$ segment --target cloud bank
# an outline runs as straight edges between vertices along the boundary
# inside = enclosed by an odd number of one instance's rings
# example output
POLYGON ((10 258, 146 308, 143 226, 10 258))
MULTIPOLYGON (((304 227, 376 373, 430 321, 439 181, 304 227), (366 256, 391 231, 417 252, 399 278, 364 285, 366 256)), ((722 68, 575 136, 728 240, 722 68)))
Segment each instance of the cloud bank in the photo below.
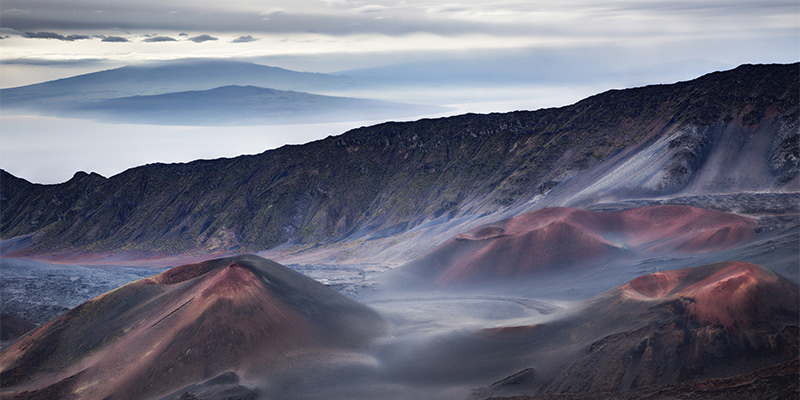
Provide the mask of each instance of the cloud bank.
POLYGON ((73 41, 80 40, 91 39, 91 37, 86 35, 81 35, 73 34, 65 36, 57 33, 51 32, 26 32, 25 34, 28 38, 41 39, 55 39, 65 41, 73 41))
POLYGON ((196 43, 200 43, 208 41, 215 41, 219 39, 215 37, 213 37, 207 34, 197 36, 187 39, 189 40, 196 43))
POLYGON ((101 41, 104 42, 112 42, 116 43, 131 42, 126 38, 118 36, 104 36, 101 41))
POLYGON ((176 42, 177 40, 171 37, 165 36, 153 36, 155 37, 150 37, 143 40, 141 41, 144 42, 148 43, 167 42, 176 42))
POLYGON ((254 36, 248 35, 246 36, 241 36, 231 41, 233 43, 246 43, 256 41, 260 39, 256 38, 252 37, 254 36))
POLYGON ((590 64, 616 62, 620 67, 697 59, 727 64, 795 61, 800 42, 800 4, 795 0, 709 0, 661 2, 642 0, 549 2, 469 0, 453 3, 439 3, 426 0, 388 0, 376 3, 347 0, 275 0, 266 5, 260 0, 245 0, 223 3, 200 0, 144 0, 134 3, 117 0, 75 0, 65 3, 60 0, 4 0, 0 32, 8 36, 0 60, 23 58, 62 59, 107 58, 112 64, 177 59, 189 57, 268 59, 285 61, 284 67, 325 72, 366 67, 435 58, 451 58, 455 55, 508 49, 577 52, 595 48, 614 56, 601 56, 590 64), (47 38, 55 40, 24 44, 31 38, 47 38), (180 42, 172 46, 148 46, 160 42, 180 42))
POLYGON ((716 32, 768 30, 797 27, 800 2, 784 0, 769 0, 757 2, 741 0, 713 0, 658 2, 643 0, 624 0, 610 3, 593 0, 579 0, 568 2, 532 2, 525 0, 510 0, 502 2, 475 0, 454 4, 433 4, 423 0, 390 1, 377 5, 351 1, 279 0, 270 3, 270 8, 265 10, 261 2, 246 0, 234 4, 205 1, 190 2, 145 0, 133 3, 120 1, 75 0, 66 5, 62 0, 41 0, 34 3, 26 0, 5 0, 2 25, 19 30, 52 30, 59 31, 79 29, 99 30, 110 29, 226 32, 279 33, 295 33, 314 32, 331 35, 374 34, 393 36, 425 32, 442 35, 482 34, 503 36, 532 34, 562 36, 599 34, 625 37, 639 32, 657 36, 696 32, 716 32))

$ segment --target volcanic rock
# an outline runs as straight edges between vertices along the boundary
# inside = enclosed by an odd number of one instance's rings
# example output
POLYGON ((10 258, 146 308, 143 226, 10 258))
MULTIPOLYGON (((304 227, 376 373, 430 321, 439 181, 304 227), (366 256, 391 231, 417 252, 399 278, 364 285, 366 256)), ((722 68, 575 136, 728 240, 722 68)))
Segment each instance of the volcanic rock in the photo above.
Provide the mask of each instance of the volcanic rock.
POLYGON ((0 353, 3 398, 84 398, 137 399, 163 395, 233 370, 244 379, 255 375, 262 378, 283 367, 301 362, 317 352, 351 351, 362 348, 385 330, 385 323, 375 312, 304 276, 278 264, 255 256, 241 256, 176 267, 155 276, 133 282, 82 304, 31 333, 0 353))
POLYGON ((287 146, 256 155, 178 164, 154 164, 133 168, 112 177, 79 176, 59 185, 37 185, 0 170, 0 239, 31 235, 30 246, 18 255, 78 250, 176 253, 200 250, 260 251, 288 243, 328 243, 401 234, 434 221, 440 223, 459 217, 467 220, 516 206, 521 214, 541 205, 588 206, 592 201, 661 196, 690 190, 690 194, 724 194, 732 191, 796 191, 798 180, 798 65, 745 65, 730 71, 712 73, 692 81, 605 92, 566 107, 485 115, 472 114, 402 123, 391 122, 358 129, 301 146, 287 146))
POLYGON ((755 219, 734 214, 681 205, 658 205, 613 212, 601 212, 561 207, 547 208, 476 228, 445 242, 426 255, 402 267, 404 272, 444 285, 514 279, 559 269, 579 268, 588 264, 595 265, 627 255, 681 253, 701 253, 729 248, 742 243, 753 237, 757 224, 755 219))
MULTIPOLYGON (((730 387, 748 383, 743 376, 750 373, 752 380, 761 379, 762 393, 772 393, 786 379, 778 378, 786 375, 784 366, 797 361, 800 330, 798 323, 800 298, 797 285, 761 266, 733 261, 642 276, 585 302, 576 313, 563 320, 531 329, 525 338, 514 338, 517 348, 529 347, 532 355, 574 351, 556 367, 538 362, 535 375, 538 380, 527 393, 535 398, 574 398, 584 398, 590 394, 604 393, 609 396, 623 398, 624 393, 649 393, 662 386, 689 393, 703 389, 703 381, 731 377, 732 381, 718 387, 730 387)), ((508 331, 493 329, 480 332, 481 340, 507 341, 508 331)), ((510 387, 499 380, 489 391, 502 393, 510 387)), ((797 391, 798 384, 795 378, 792 390, 797 391)))

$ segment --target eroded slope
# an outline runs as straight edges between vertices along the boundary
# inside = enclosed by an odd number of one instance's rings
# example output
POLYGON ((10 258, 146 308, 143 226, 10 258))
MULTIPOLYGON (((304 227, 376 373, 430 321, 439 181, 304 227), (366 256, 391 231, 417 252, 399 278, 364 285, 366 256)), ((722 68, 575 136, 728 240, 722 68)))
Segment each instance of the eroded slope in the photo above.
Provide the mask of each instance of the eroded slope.
POLYGON ((100 296, 75 308, 22 338, 0 354, 3 398, 145 398, 170 392, 229 371, 245 378, 257 377, 260 383, 274 371, 304 362, 308 355, 330 352, 347 352, 361 349, 385 330, 384 322, 375 312, 312 280, 275 263, 253 256, 240 256, 177 267, 155 276, 134 282, 100 296))

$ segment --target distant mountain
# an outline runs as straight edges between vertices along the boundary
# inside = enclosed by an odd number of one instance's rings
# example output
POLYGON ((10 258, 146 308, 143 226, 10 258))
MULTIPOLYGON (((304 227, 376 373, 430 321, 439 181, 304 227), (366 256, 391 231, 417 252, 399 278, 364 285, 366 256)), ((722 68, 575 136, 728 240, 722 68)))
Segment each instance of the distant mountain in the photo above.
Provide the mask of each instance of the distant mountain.
POLYGON ((322 92, 356 86, 356 82, 350 78, 324 74, 299 72, 246 62, 223 60, 198 59, 186 61, 173 61, 134 65, 25 86, 0 90, 4 108, 32 108, 38 110, 63 109, 71 106, 115 98, 154 95, 179 92, 209 90, 224 86, 255 86, 272 89, 311 92, 322 92))
POLYGON ((269 89, 252 86, 226 86, 208 90, 180 92, 156 95, 115 98, 63 109, 65 114, 82 116, 106 121, 171 125, 257 125, 349 121, 406 117, 448 111, 446 107, 416 105, 374 100, 316 95, 300 92, 269 89))
POLYGON ((241 256, 176 267, 152 277, 133 282, 82 304, 16 341, 0 354, 3 398, 84 398, 133 399, 161 397, 190 385, 176 394, 178 398, 187 390, 202 390, 200 383, 212 378, 211 386, 223 387, 238 398, 256 398, 254 387, 237 384, 241 375, 257 376, 262 382, 283 369, 296 368, 323 358, 363 350, 371 341, 385 332, 386 324, 378 314, 311 279, 278 264, 255 256, 241 256))
POLYGON ((21 87, 0 90, 5 112, 20 112, 117 122, 176 125, 243 125, 328 122, 398 118, 442 112, 449 109, 442 107, 405 104, 373 100, 324 96, 306 92, 334 93, 358 87, 358 81, 352 78, 323 74, 298 72, 244 62, 216 60, 195 60, 130 66, 21 87))
MULTIPOLYGON (((798 119, 800 112, 798 64, 786 65, 746 65, 730 71, 710 74, 692 81, 602 93, 564 108, 484 115, 473 114, 359 128, 341 135, 299 146, 287 146, 258 155, 178 164, 155 164, 134 168, 109 178, 83 173, 60 185, 36 185, 2 172, 0 176, 0 235, 3 239, 32 234, 27 253, 66 253, 71 250, 170 253, 198 250, 258 251, 286 244, 317 244, 398 237, 407 233, 414 238, 391 250, 404 262, 468 228, 550 206, 602 207, 668 197, 798 192, 800 165, 798 119)), ((394 246, 362 247, 378 253, 394 246)), ((724 206, 738 210, 744 203, 724 206)))
POLYGON ((443 243, 427 254, 399 268, 396 273, 412 276, 446 286, 470 283, 484 285, 488 282, 535 278, 555 271, 576 273, 582 268, 592 268, 621 259, 630 264, 638 257, 692 253, 701 253, 734 247, 752 238, 758 224, 757 219, 693 207, 673 205, 658 205, 611 212, 601 212, 567 208, 546 208, 487 225, 480 226, 443 243))

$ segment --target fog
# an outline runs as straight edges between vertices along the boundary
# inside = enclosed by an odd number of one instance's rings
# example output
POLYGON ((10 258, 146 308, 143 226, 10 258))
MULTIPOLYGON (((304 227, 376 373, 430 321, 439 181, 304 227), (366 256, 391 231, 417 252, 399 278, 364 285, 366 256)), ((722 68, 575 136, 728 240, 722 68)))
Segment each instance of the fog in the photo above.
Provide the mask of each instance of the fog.
MULTIPOLYGON (((553 378, 597 341, 612 334, 631 331, 644 322, 634 317, 650 309, 653 304, 633 302, 619 308, 613 289, 638 276, 659 271, 693 267, 725 260, 740 260, 758 262, 796 281, 796 255, 799 251, 796 230, 779 221, 774 221, 748 244, 725 250, 700 253, 669 252, 655 256, 636 255, 585 268, 562 268, 527 279, 442 287, 394 272, 402 269, 373 274, 374 284, 355 290, 340 290, 377 311, 388 324, 388 330, 366 348, 350 350, 331 348, 298 349, 283 355, 281 364, 250 365, 235 370, 229 383, 219 384, 218 380, 208 386, 209 399, 225 390, 229 393, 255 394, 258 398, 283 399, 338 399, 361 398, 403 399, 464 399, 532 393, 551 383, 553 378)), ((59 286, 68 278, 67 269, 75 268, 71 275, 80 281, 87 279, 82 272, 90 267, 67 267, 3 258, 4 297, 35 280, 59 286)), ((123 279, 137 279, 148 271, 132 268, 121 270, 91 267, 98 280, 123 279)), ((28 302, 47 305, 46 291, 31 293, 28 302)), ((336 281, 337 272, 328 265, 327 280, 336 281)), ((341 270, 342 275, 352 275, 354 266, 341 270)), ((175 391, 176 399, 186 390, 175 391)), ((193 392, 202 394, 201 389, 193 388, 193 392)))
POLYGON ((17 176, 36 183, 61 183, 72 177, 77 171, 96 172, 106 177, 112 176, 132 167, 158 162, 169 163, 237 156, 245 154, 255 154, 287 144, 300 144, 338 134, 354 127, 369 124, 368 120, 357 124, 350 122, 264 126, 208 127, 168 126, 129 124, 111 124, 84 120, 34 116, 2 116, 0 120, 0 127, 3 133, 0 149, 0 167, 17 176))
MULTIPOLYGON (((288 144, 300 144, 343 133, 351 129, 380 123, 386 120, 364 120, 326 123, 243 126, 171 126, 98 122, 88 120, 28 115, 14 115, 7 111, 0 115, 0 167, 17 176, 35 183, 53 184, 68 181, 77 171, 94 172, 109 177, 130 168, 150 163, 172 163, 259 153, 288 144)), ((372 98, 391 101, 414 102, 426 99, 429 104, 439 104, 453 109, 441 114, 413 116, 394 120, 416 120, 422 118, 433 118, 473 112, 479 113, 537 109, 571 104, 600 90, 601 86, 518 86, 501 88, 435 88, 426 90, 418 87, 398 88, 389 92, 346 92, 345 96, 372 98)))

